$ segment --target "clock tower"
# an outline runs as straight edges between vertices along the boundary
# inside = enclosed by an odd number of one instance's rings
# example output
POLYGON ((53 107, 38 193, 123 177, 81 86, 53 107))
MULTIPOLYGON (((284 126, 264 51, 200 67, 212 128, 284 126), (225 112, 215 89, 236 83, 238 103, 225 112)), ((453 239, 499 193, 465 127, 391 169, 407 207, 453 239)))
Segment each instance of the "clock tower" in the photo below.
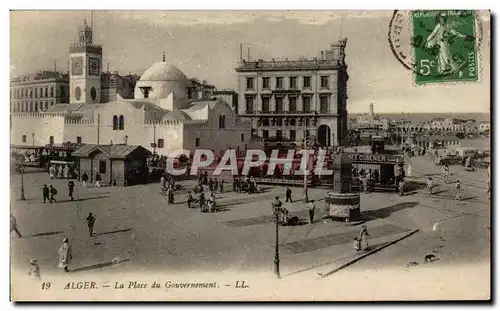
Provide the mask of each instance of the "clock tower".
POLYGON ((84 26, 79 28, 78 37, 78 42, 71 45, 69 50, 70 54, 69 58, 70 68, 70 103, 75 103, 92 104, 101 102, 101 90, 102 56, 102 47, 98 45, 94 45, 92 36, 93 34, 92 28, 88 26, 85 19, 84 26))

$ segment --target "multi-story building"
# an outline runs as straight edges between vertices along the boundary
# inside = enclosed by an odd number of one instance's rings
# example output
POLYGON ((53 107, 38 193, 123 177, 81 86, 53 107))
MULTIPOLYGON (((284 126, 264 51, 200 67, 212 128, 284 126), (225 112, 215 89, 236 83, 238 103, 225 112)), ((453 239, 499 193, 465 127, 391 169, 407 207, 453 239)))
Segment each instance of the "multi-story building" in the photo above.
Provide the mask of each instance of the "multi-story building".
POLYGON ((301 144, 304 138, 314 135, 318 143, 324 146, 335 146, 344 144, 347 133, 347 66, 345 62, 345 50, 347 39, 343 39, 334 44, 327 50, 321 52, 321 57, 312 59, 301 59, 293 61, 285 60, 274 60, 241 61, 235 70, 238 75, 238 115, 251 120, 253 135, 258 136, 269 143, 287 145, 291 147, 301 144))
POLYGON ((10 112, 39 112, 44 111, 55 104, 65 103, 69 103, 69 75, 53 71, 43 71, 32 75, 28 75, 12 79, 10 86, 10 112))
POLYGON ((134 97, 134 91, 136 83, 139 79, 139 76, 130 74, 125 76, 120 76, 117 71, 113 72, 103 72, 101 76, 101 103, 116 101, 118 99, 117 95, 119 95, 124 99, 130 99, 134 97))

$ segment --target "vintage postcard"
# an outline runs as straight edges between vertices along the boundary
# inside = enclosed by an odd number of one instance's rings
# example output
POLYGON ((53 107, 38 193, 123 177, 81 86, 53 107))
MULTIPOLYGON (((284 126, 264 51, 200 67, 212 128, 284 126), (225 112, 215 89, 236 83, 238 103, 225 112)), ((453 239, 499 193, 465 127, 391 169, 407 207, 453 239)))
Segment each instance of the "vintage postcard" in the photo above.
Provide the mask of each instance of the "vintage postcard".
POLYGON ((465 10, 363 11, 15 11, 10 12, 10 227, 11 299, 15 301, 340 301, 487 300, 491 298, 491 234, 490 11, 465 10))

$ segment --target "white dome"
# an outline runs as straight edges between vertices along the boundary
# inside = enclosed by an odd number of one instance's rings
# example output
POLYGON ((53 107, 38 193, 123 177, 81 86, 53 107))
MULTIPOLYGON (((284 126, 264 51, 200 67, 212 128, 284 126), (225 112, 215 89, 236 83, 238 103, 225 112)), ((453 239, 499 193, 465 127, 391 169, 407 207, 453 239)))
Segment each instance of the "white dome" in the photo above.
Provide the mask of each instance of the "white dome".
POLYGON ((137 82, 134 93, 134 99, 163 99, 168 97, 168 95, 174 92, 176 97, 180 99, 187 98, 187 88, 189 84, 189 80, 183 72, 174 66, 170 65, 166 62, 159 62, 154 64, 148 69, 143 74, 137 82), (147 98, 144 92, 144 88, 149 88, 149 89, 147 98))
POLYGON ((142 76, 140 77, 139 81, 178 81, 189 80, 186 76, 181 70, 174 66, 170 65, 166 62, 159 62, 154 64, 144 72, 142 76))

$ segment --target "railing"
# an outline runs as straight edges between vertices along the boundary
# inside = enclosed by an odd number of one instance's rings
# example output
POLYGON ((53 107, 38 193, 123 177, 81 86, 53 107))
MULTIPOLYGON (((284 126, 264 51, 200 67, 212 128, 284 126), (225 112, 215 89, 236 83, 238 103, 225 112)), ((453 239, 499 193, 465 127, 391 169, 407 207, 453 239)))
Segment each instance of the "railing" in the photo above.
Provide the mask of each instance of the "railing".
POLYGON ((314 111, 312 110, 298 111, 287 111, 282 110, 278 111, 245 111, 241 114, 248 115, 306 115, 325 114, 329 114, 333 112, 329 110, 314 111))
POLYGON ((253 70, 257 69, 261 70, 284 69, 296 68, 297 69, 314 68, 329 67, 336 66, 340 66, 340 60, 326 60, 315 59, 309 60, 287 61, 289 60, 281 61, 264 61, 262 60, 249 62, 245 61, 240 62, 235 70, 253 70))

